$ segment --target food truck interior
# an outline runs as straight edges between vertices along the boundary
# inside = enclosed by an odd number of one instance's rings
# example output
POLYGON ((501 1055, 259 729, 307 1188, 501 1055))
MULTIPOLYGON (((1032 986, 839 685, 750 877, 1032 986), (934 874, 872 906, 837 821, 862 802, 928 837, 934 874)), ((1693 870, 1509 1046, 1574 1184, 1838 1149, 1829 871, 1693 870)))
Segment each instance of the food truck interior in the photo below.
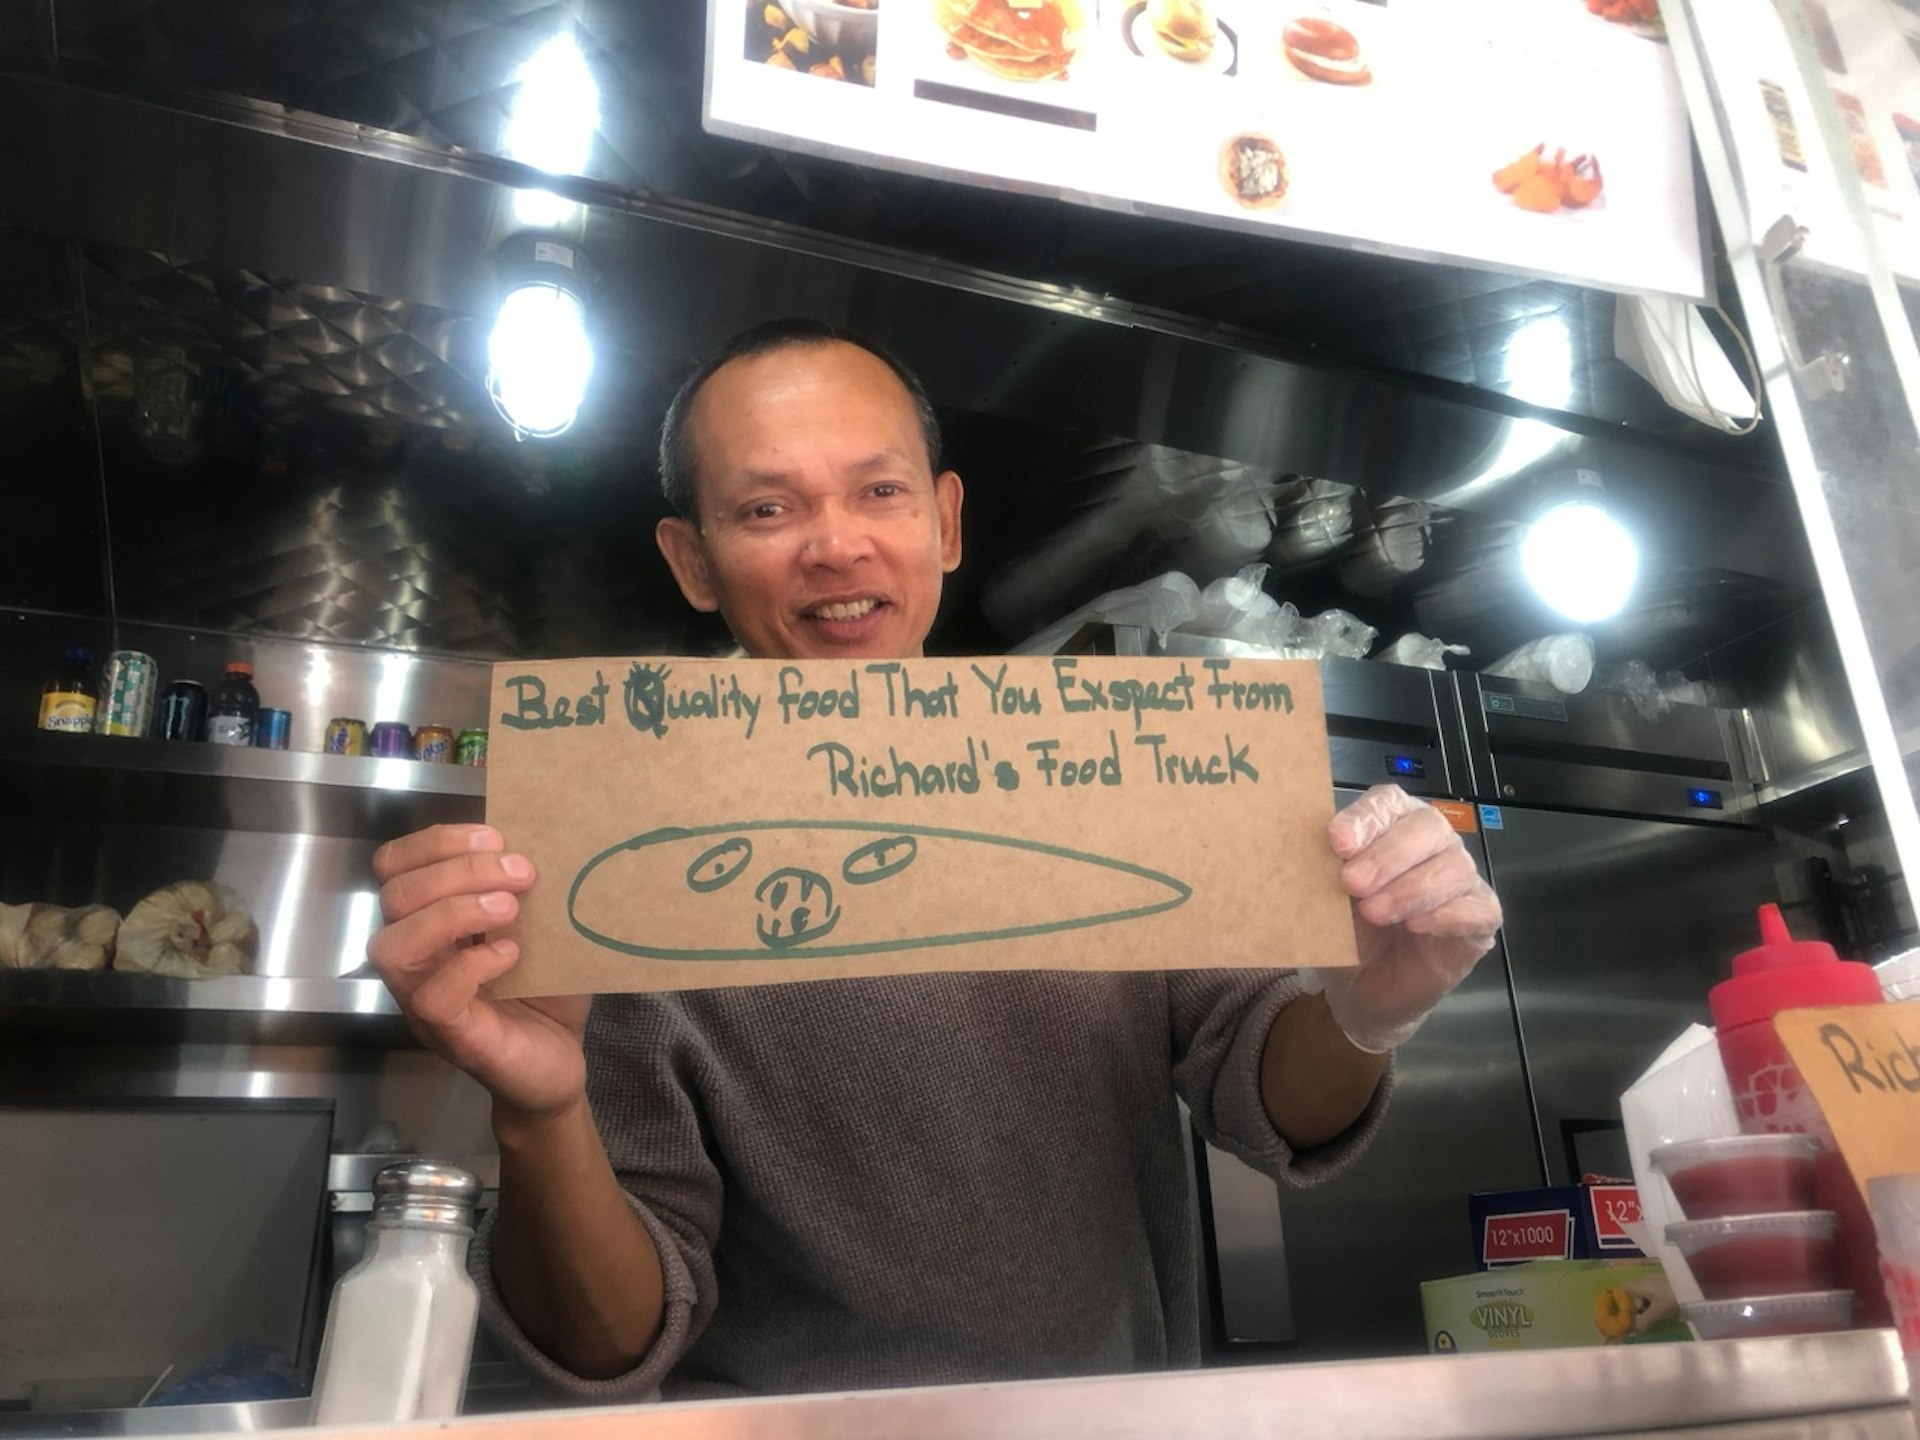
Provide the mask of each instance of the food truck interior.
MULTIPOLYGON (((290 711, 294 752, 315 752, 331 716, 482 726, 490 660, 726 650, 725 631, 685 608, 654 549, 656 428, 671 390, 722 337, 770 315, 813 315, 885 343, 923 374, 967 490, 966 551, 931 644, 943 654, 1003 653, 1101 596, 1178 570, 1203 587, 1242 572, 1308 617, 1339 608, 1389 640, 1413 631, 1466 649, 1437 671, 1332 653, 1323 661, 1339 796, 1388 780, 1467 803, 1468 844, 1507 907, 1502 943, 1401 1057, 1390 1120, 1365 1160, 1334 1187, 1287 1193, 1196 1143, 1216 1363, 1410 1354, 1423 1348, 1418 1283, 1472 1268, 1465 1196, 1622 1171, 1618 1095, 1704 1003, 1763 900, 1781 900, 1796 931, 1873 960, 1910 945, 1915 932, 1774 427, 1728 436, 1681 415, 1614 355, 1615 296, 1572 284, 1240 234, 856 166, 709 135, 699 123, 706 7, 695 4, 139 4, 126 0, 33 0, 0 14, 0 411, 13 479, 0 488, 0 901, 118 906, 183 877, 219 880, 247 897, 261 927, 256 973, 210 980, 0 971, 0 1093, 9 1153, 137 1134, 139 1159, 46 1192, 9 1189, 6 1225, 63 1233, 60 1275, 82 1296, 143 1265, 138 1234, 115 1227, 125 1196, 210 1193, 206 1217, 265 1214, 312 1262, 238 1297, 272 1318, 296 1387, 310 1372, 324 1293, 357 1254, 373 1155, 414 1150, 493 1168, 483 1093, 416 1045, 365 961, 375 844, 405 828, 483 814, 485 770, 430 766, 396 783, 343 783, 316 753, 278 757, 36 732, 38 694, 68 647, 138 650, 211 687, 229 660, 249 661, 263 703, 290 711), (488 388, 488 332, 514 263, 510 200, 529 172, 498 154, 519 64, 565 22, 600 80, 600 127, 582 176, 552 186, 571 205, 593 381, 564 435, 522 440, 488 388), (1577 693, 1480 671, 1523 644, 1566 630, 1521 571, 1527 524, 1585 474, 1639 546, 1640 583, 1619 615, 1591 625, 1594 678, 1577 693), (214 1126, 256 1162, 214 1172, 195 1137, 214 1126), (328 1165, 312 1154, 315 1115, 331 1117, 328 1165)), ((165 1362, 191 1368, 221 1324, 215 1266, 181 1276, 176 1312, 150 1297, 174 1350, 125 1325, 67 1347, 1 1335, 0 1409, 130 1405, 165 1362)), ((524 1401, 524 1381, 482 1341, 471 1404, 524 1401)), ((1094 623, 1087 647, 1181 650, 1133 625, 1094 623)))

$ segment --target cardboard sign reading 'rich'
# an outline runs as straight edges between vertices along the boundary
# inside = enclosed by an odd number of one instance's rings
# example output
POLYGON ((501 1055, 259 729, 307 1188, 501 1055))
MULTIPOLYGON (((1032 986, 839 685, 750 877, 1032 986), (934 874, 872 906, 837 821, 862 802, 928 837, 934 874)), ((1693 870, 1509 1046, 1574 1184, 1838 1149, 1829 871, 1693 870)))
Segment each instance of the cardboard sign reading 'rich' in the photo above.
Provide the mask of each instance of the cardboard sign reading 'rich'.
POLYGON ((1863 1187, 1880 1176, 1920 1173, 1920 1000, 1903 1003, 1783 1012, 1774 1022, 1781 1039, 1812 1092, 1856 1181, 1863 1187))
POLYGON ((493 993, 517 995, 682 989, 943 970, 1117 970, 1355 964, 1350 912, 1325 835, 1333 800, 1318 671, 1314 664, 1234 659, 999 658, 869 662, 598 659, 495 666, 487 817, 539 871, 512 929, 523 958, 493 993))

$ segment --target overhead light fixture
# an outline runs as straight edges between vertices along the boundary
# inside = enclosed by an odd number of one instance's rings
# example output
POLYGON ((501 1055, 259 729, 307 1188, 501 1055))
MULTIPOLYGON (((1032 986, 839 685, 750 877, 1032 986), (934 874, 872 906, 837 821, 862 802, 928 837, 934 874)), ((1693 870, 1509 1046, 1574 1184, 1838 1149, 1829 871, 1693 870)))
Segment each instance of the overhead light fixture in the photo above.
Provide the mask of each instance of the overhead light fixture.
POLYGON ((587 324, 585 256, 574 246, 522 234, 510 240, 495 257, 505 280, 504 294, 488 340, 487 388, 498 412, 512 425, 517 439, 557 437, 571 427, 584 400, 595 362, 587 324))
POLYGON ((1521 543, 1522 574, 1542 601, 1557 613, 1580 625, 1609 620, 1623 609, 1634 590, 1639 568, 1639 546, 1633 537, 1604 504, 1604 493, 1597 478, 1583 472, 1574 492, 1548 505, 1528 527, 1521 543))
MULTIPOLYGON (((502 152, 510 159, 556 176, 584 174, 599 121, 599 89, 572 32, 562 32, 547 40, 513 75, 518 87, 502 142, 502 152)), ((566 223, 580 207, 548 190, 529 188, 514 192, 513 211, 519 224, 553 229, 566 223)))

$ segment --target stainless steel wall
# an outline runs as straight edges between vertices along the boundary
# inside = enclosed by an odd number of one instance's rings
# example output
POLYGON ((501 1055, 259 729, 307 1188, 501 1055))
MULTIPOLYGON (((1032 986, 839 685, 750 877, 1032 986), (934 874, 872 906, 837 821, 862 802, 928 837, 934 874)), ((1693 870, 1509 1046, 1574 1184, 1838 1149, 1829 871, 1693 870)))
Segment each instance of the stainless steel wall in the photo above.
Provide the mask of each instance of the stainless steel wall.
POLYGON ((1508 911, 1505 939, 1524 1049, 1552 1181, 1569 1184, 1587 1170, 1618 1171, 1625 1158, 1618 1132, 1618 1096, 1688 1024, 1707 1020, 1706 992, 1728 974, 1732 955, 1756 942, 1755 907, 1777 897, 1768 838, 1756 831, 1594 815, 1562 814, 1507 806, 1501 827, 1484 835, 1492 878, 1508 911))
MULTIPOLYGON (((697 357, 739 326, 779 313, 810 313, 867 331, 911 358, 950 417, 986 417, 1050 437, 1002 470, 1007 444, 961 453, 977 500, 998 505, 1007 527, 974 530, 989 566, 1047 538, 1021 508, 1101 503, 1057 438, 1123 436, 1280 475, 1309 474, 1433 502, 1480 523, 1443 525, 1421 584, 1377 604, 1378 624, 1422 624, 1487 651, 1506 648, 1554 623, 1515 581, 1513 523, 1537 505, 1542 479, 1573 465, 1599 470, 1647 548, 1645 604, 1599 635, 1606 654, 1678 665, 1808 598, 1805 548, 1764 446, 1710 457, 1664 433, 1602 426, 1400 376, 1300 361, 1269 337, 1184 313, 754 219, 603 184, 584 186, 599 366, 577 433, 552 446, 513 446, 481 395, 483 321, 498 297, 489 256, 511 167, 396 136, 244 104, 197 113, 172 89, 139 99, 68 81, 0 75, 0 113, 48 142, 0 150, 0 220, 73 241, 32 259, 35 273, 66 277, 67 375, 85 375, 99 399, 76 449, 48 453, 56 471, 86 474, 62 512, 119 539, 100 599, 145 619, 482 653, 708 648, 718 635, 688 619, 647 549, 658 505, 645 484, 653 429, 669 390, 697 357)), ((86 8, 87 65, 143 67, 151 55, 107 53, 101 7, 86 8)), ((1086 581, 1090 587, 1143 578, 1156 557, 1138 544, 1086 581)), ((959 597, 951 613, 972 649, 1013 642, 959 597)), ((1306 568, 1284 583, 1316 604, 1338 587, 1306 568)), ((40 346, 58 352, 58 315, 40 320, 40 346)), ((15 589, 15 603, 83 610, 15 589)), ((152 23, 128 32, 134 51, 154 39, 152 23)), ((1536 314, 1494 327, 1516 335, 1536 314)))
MULTIPOLYGON (((290 801, 281 830, 238 830, 211 823, 190 824, 135 797, 123 813, 75 815, 66 805, 77 792, 21 763, 3 737, 30 733, 41 683, 66 645, 140 649, 156 656, 164 680, 187 676, 212 686, 227 659, 251 660, 264 702, 294 712, 294 748, 316 750, 328 717, 338 713, 473 725, 483 720, 488 667, 474 661, 111 622, 102 619, 0 611, 0 832, 0 902, 110 903, 124 913, 154 888, 182 879, 215 879, 247 897, 261 926, 257 985, 196 1013, 131 1007, 100 1011, 9 1004, 0 1019, 0 1099, 107 1097, 326 1098, 336 1104, 336 1142, 351 1149, 383 1118, 414 1146, 451 1157, 492 1151, 485 1093, 437 1058, 413 1047, 392 1019, 353 1010, 378 995, 327 991, 316 1014, 294 984, 327 980, 364 967, 366 938, 380 918, 370 863, 377 836, 339 833, 290 801), (289 1030, 309 1034, 323 1043, 262 1043, 262 1037, 289 1030), (230 1035, 225 1044, 192 1037, 230 1035)), ((392 812, 394 825, 481 816, 479 803, 432 801, 392 812)))

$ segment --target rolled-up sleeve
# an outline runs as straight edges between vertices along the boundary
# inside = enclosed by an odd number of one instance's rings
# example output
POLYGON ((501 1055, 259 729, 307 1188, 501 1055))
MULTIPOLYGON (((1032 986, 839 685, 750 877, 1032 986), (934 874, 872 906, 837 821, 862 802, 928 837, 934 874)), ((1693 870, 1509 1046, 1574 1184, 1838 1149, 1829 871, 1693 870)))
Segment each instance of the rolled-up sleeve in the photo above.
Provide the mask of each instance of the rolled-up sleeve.
POLYGON ((1203 1137, 1273 1178, 1298 1187, 1313 1184, 1342 1172, 1363 1153, 1380 1125, 1392 1086, 1391 1065, 1362 1113, 1345 1132, 1324 1144, 1297 1152, 1274 1127, 1260 1093, 1261 1061, 1268 1035, 1278 1014, 1303 993, 1293 970, 1189 970, 1166 972, 1175 1089, 1187 1104, 1203 1137))
POLYGON ((469 1268, 480 1291, 483 1315, 496 1335, 539 1381, 562 1395, 585 1402, 608 1403, 656 1398, 663 1380, 699 1338, 714 1316, 716 1287, 712 1254, 724 1208, 721 1176, 703 1144, 695 1070, 705 1061, 672 997, 632 996, 597 1000, 586 1038, 589 1100, 608 1156, 637 1220, 645 1227, 659 1252, 664 1284, 664 1311, 660 1335, 628 1372, 594 1380, 569 1371, 528 1338, 510 1313, 494 1279, 491 1260, 494 1217, 489 1215, 470 1248, 469 1268))

